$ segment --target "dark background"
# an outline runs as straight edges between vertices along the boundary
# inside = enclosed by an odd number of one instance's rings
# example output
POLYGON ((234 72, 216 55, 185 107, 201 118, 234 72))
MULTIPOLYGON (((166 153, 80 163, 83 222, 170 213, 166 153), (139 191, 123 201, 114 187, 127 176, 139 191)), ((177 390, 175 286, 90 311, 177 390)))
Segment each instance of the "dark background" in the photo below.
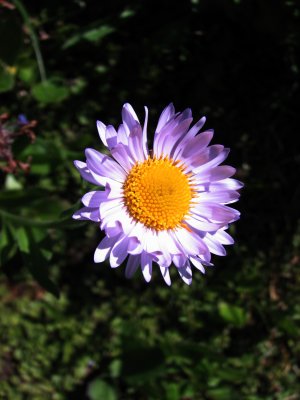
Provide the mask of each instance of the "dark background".
POLYGON ((299 212, 299 47, 300 7, 297 1, 221 0, 108 2, 78 0, 65 2, 55 1, 0 2, 0 114, 9 113, 10 117, 2 122, 0 135, 12 135, 11 152, 15 160, 32 164, 28 174, 19 167, 9 173, 5 169, 4 144, 0 145, 0 224, 1 275, 0 280, 0 397, 6 399, 74 399, 259 400, 299 400, 299 353, 300 295, 299 251, 300 247, 299 212), (241 220, 229 229, 236 241, 225 258, 214 257, 214 266, 205 276, 195 273, 191 287, 186 287, 173 270, 171 288, 165 286, 157 270, 150 285, 144 282, 140 272, 130 281, 125 280, 123 267, 112 271, 107 264, 93 265, 93 252, 102 235, 95 225, 71 221, 72 210, 79 208, 79 199, 91 186, 81 181, 72 163, 73 158, 84 160, 84 148, 90 146, 102 151, 94 121, 119 124, 122 103, 131 102, 143 122, 143 105, 150 109, 149 137, 162 110, 171 100, 178 111, 190 106, 197 121, 204 114, 207 118, 206 127, 215 129, 214 143, 221 143, 232 149, 227 163, 237 167, 237 178, 245 183, 240 202, 236 206, 241 212, 241 220), (34 130, 37 138, 32 144, 26 135, 12 136, 21 129, 17 121, 19 113, 38 123, 34 130), (40 74, 34 49, 35 39, 42 55, 47 80, 40 74))

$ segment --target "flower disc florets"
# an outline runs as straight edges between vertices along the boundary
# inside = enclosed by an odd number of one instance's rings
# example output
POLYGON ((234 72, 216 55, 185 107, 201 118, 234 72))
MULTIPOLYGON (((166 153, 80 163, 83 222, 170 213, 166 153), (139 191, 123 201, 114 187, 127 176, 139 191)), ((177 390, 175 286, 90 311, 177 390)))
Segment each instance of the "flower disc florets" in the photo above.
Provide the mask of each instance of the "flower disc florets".
POLYGON ((166 157, 162 159, 149 158, 142 163, 135 164, 129 173, 124 184, 124 202, 130 215, 137 221, 149 228, 157 230, 165 230, 177 228, 188 213, 193 195, 193 189, 188 177, 184 172, 184 168, 178 166, 171 160, 166 157))

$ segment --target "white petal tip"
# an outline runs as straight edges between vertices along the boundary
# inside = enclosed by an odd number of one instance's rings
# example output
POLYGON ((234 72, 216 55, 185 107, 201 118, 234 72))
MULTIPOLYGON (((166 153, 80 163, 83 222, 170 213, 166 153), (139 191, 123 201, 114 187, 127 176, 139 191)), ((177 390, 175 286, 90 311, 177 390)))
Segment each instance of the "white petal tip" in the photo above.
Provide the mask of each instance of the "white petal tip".
POLYGON ((97 249, 94 254, 94 262, 96 263, 100 263, 104 261, 106 259, 101 255, 103 254, 98 254, 101 252, 97 252, 97 249))
POLYGON ((80 213, 78 212, 80 211, 76 211, 72 216, 72 218, 76 220, 80 220, 83 219, 80 213))
POLYGON ((83 162, 78 160, 74 160, 73 162, 75 167, 78 169, 84 168, 86 165, 87 164, 83 162))

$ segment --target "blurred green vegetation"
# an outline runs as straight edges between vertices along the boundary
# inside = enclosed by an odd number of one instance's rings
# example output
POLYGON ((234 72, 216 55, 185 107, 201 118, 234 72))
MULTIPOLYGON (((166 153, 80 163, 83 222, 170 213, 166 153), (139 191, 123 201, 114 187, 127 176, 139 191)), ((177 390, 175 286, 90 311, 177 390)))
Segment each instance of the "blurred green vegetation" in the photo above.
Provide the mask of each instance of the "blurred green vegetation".
POLYGON ((299 149, 296 145, 299 127, 299 79, 300 7, 296 1, 275 0, 200 0, 184 1, 104 2, 89 0, 26 2, 9 0, 0 2, 0 166, 0 399, 138 400, 298 400, 300 391, 300 298, 299 149), (207 127, 215 129, 215 142, 231 147, 230 164, 238 167, 237 178, 246 183, 238 207, 242 214, 241 220, 229 229, 237 241, 225 258, 214 257, 215 266, 204 277, 196 273, 191 287, 185 286, 174 273, 172 288, 166 287, 157 270, 148 286, 139 272, 130 282, 124 278, 123 268, 111 270, 108 265, 93 265, 93 251, 102 235, 96 225, 76 222, 71 219, 72 212, 79 207, 79 199, 91 186, 81 180, 71 161, 84 158, 84 147, 102 149, 95 126, 96 119, 115 124, 119 123, 121 106, 126 101, 132 103, 143 121, 143 105, 150 107, 150 133, 163 107, 172 100, 178 110, 191 106, 195 118, 207 115, 207 127))

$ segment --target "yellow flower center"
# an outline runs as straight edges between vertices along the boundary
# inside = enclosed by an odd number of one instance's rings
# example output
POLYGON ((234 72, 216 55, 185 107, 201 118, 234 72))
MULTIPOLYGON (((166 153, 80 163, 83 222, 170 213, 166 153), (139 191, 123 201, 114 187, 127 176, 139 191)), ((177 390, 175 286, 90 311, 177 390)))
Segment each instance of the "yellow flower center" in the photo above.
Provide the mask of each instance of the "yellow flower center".
POLYGON ((189 211, 191 200, 193 196, 193 188, 191 183, 189 174, 184 174, 184 167, 176 165, 177 163, 167 157, 162 159, 148 158, 145 162, 135 164, 129 173, 123 187, 124 199, 125 204, 131 217, 148 227, 158 231, 161 230, 173 229, 180 225, 184 226, 183 220, 189 211))

